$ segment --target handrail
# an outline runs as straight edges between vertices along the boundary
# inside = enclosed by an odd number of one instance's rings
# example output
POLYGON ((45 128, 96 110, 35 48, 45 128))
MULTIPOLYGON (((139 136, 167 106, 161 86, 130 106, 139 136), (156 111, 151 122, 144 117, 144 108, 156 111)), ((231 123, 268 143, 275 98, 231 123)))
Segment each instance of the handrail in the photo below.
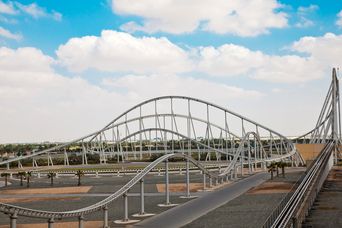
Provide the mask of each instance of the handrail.
POLYGON ((329 142, 323 149, 322 151, 312 164, 309 167, 307 172, 301 176, 301 177, 292 188, 291 190, 271 214, 266 221, 263 226, 265 228, 271 227, 273 228, 278 227, 286 227, 292 217, 298 208, 299 204, 305 195, 308 189, 308 187, 312 185, 314 179, 321 170, 324 164, 326 164, 327 160, 331 154, 334 147, 334 142, 329 142), (296 188, 296 185, 296 184, 300 183, 299 186, 296 188), (297 188, 293 193, 293 195, 291 191, 297 188))

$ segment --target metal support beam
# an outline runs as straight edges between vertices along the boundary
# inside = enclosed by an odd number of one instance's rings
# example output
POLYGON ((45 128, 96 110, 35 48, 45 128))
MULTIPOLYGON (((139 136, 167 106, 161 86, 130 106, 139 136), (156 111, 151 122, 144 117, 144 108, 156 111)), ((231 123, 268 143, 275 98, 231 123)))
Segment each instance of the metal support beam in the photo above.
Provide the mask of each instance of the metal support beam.
POLYGON ((103 228, 109 228, 108 223, 108 207, 106 204, 103 208, 103 228))
POLYGON ((17 217, 17 213, 13 213, 15 214, 10 215, 10 228, 16 228, 17 221, 18 215, 17 217))
POLYGON ((168 160, 165 160, 165 194, 166 200, 165 205, 169 205, 170 203, 169 182, 169 173, 168 164, 168 160))
POLYGON ((53 228, 54 226, 54 218, 50 218, 48 221, 48 228, 53 228))
POLYGON ((138 214, 143 215, 145 214, 144 205, 144 180, 142 179, 140 179, 140 213, 138 214))
POLYGON ((82 215, 78 217, 79 224, 79 228, 84 228, 84 216, 82 215))
POLYGON ((124 212, 124 216, 123 221, 127 221, 129 220, 128 215, 128 198, 127 193, 126 191, 123 195, 124 212))

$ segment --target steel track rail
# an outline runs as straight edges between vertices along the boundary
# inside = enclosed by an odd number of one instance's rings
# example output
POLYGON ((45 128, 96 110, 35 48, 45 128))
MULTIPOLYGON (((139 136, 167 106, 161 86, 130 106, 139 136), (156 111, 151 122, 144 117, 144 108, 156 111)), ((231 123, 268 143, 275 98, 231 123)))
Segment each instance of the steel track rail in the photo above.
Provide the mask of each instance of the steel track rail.
POLYGON ((196 166, 201 170, 207 175, 212 178, 218 178, 218 175, 212 173, 208 170, 199 162, 191 157, 184 154, 176 153, 171 153, 163 156, 157 159, 144 168, 144 169, 118 190, 106 198, 90 206, 74 210, 64 212, 50 211, 39 210, 22 207, 4 203, 0 203, 0 211, 9 214, 14 214, 27 217, 42 218, 51 218, 58 219, 76 217, 82 216, 102 209, 106 206, 111 203, 116 199, 120 197, 136 184, 143 178, 154 168, 159 164, 170 158, 183 158, 188 160, 196 166))

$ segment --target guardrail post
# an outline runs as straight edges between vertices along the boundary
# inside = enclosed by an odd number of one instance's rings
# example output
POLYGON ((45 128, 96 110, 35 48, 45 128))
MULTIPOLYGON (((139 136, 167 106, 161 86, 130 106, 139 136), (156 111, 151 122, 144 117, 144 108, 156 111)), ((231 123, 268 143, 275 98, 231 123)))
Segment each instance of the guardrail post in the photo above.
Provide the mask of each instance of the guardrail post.
POLYGON ((48 228, 53 228, 54 222, 54 218, 49 218, 48 221, 48 228))
POLYGON ((11 214, 10 217, 10 228, 16 228, 17 218, 18 218, 17 213, 13 213, 15 214, 11 214))
POLYGON ((108 206, 106 205, 103 209, 104 214, 103 215, 103 228, 109 228, 108 223, 108 206))

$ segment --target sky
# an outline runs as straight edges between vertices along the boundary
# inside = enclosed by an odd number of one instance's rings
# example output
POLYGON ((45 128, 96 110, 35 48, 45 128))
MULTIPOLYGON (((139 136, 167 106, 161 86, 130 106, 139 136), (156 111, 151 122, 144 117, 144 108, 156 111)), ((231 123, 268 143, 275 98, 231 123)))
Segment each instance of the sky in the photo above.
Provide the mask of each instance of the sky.
POLYGON ((342 67, 342 2, 337 0, 324 1, 254 0, 101 0, 62 0, 18 1, 0 0, 0 143, 58 141, 68 141, 100 129, 117 116, 134 105, 150 98, 166 95, 184 95, 206 100, 243 115, 288 136, 300 135, 313 128, 317 119, 330 83, 332 67, 342 67))

